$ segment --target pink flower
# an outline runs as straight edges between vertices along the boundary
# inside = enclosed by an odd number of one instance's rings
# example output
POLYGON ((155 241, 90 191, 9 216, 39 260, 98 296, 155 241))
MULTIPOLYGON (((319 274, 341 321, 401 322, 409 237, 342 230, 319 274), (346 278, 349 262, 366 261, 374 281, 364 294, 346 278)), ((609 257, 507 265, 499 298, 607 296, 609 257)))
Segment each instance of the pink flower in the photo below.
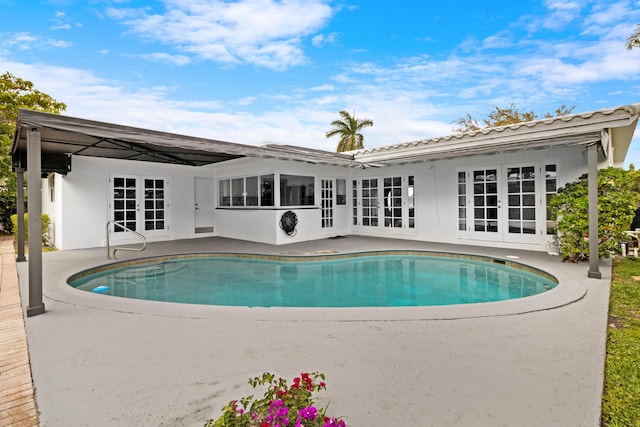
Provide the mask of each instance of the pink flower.
POLYGON ((316 418, 318 414, 318 409, 312 406, 309 406, 304 408, 299 409, 298 414, 302 419, 307 420, 314 421, 316 418))
POLYGON ((323 427, 346 427, 346 423, 342 420, 337 418, 332 418, 325 422, 325 423, 323 427))

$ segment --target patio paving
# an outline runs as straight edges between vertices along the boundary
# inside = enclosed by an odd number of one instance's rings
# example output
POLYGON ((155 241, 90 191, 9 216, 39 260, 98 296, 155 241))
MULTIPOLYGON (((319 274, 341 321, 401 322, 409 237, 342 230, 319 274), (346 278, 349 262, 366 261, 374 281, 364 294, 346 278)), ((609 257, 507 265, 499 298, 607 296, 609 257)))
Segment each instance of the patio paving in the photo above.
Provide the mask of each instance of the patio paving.
MULTIPOLYGON (((611 266, 607 261, 602 264, 603 280, 588 279, 586 264, 562 264, 558 257, 543 253, 387 239, 349 236, 288 245, 273 246, 220 238, 211 238, 152 243, 142 256, 203 251, 222 251, 279 254, 308 254, 320 251, 346 252, 381 249, 413 249, 470 253, 499 257, 518 256, 518 261, 547 270, 561 281, 558 287, 544 294, 515 301, 462 306, 378 309, 327 309, 225 308, 120 299, 76 290, 66 285, 67 276, 82 269, 107 262, 105 248, 43 253, 45 314, 25 319, 41 426, 201 426, 207 418, 217 418, 223 405, 251 392, 246 380, 267 370, 289 380, 303 371, 321 371, 327 375, 327 391, 321 394, 321 404, 329 404, 329 415, 344 416, 350 426, 599 426, 611 266)), ((17 264, 24 302, 27 295, 27 263, 17 264)), ((119 252, 119 258, 130 259, 141 254, 119 252)))

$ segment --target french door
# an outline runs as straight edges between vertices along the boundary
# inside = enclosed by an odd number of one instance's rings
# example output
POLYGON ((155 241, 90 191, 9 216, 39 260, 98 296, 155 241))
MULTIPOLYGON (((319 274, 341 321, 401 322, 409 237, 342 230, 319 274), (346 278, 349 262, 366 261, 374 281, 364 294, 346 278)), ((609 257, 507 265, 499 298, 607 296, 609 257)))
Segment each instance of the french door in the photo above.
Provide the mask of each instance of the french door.
POLYGON ((414 192, 415 184, 413 176, 394 176, 390 177, 369 178, 352 181, 353 197, 353 225, 358 226, 363 231, 396 231, 403 229, 409 232, 413 232, 415 228, 415 196, 414 192))
POLYGON ((166 196, 167 184, 164 179, 151 177, 118 175, 111 178, 111 219, 121 226, 113 225, 112 232, 116 235, 126 233, 126 229, 140 233, 146 236, 162 235, 168 227, 166 219, 166 196))
POLYGON ((539 243, 542 239, 542 220, 544 219, 541 189, 542 176, 539 164, 520 164, 516 165, 506 165, 478 168, 458 172, 458 221, 461 237, 465 236, 471 239, 525 243, 539 243))

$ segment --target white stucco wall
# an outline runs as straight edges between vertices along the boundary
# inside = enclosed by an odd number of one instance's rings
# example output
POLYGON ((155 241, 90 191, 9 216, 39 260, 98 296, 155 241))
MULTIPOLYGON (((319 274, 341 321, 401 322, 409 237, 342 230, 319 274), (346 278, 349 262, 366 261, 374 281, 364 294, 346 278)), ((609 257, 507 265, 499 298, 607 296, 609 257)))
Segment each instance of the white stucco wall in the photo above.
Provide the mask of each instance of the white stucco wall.
POLYGON ((50 174, 49 177, 41 180, 42 210, 43 213, 48 215, 51 224, 50 229, 53 233, 50 237, 52 245, 56 247, 61 238, 61 231, 58 227, 62 220, 62 206, 60 202, 61 192, 61 188, 60 181, 62 176, 58 174, 50 174))
MULTIPOLYGON (((221 179, 273 174, 285 174, 311 176, 315 177, 315 189, 314 194, 316 206, 310 207, 289 207, 251 209, 235 208, 217 208, 215 218, 216 229, 219 236, 255 241, 273 244, 283 244, 329 237, 351 233, 349 218, 349 205, 343 206, 334 206, 334 226, 330 228, 322 228, 320 204, 321 184, 321 179, 346 179, 348 184, 354 169, 324 165, 314 165, 306 163, 265 159, 239 159, 214 166, 217 178, 221 179), (290 209, 298 216, 298 225, 295 235, 289 236, 280 229, 279 222, 282 214, 290 209)), ((276 205, 280 196, 276 195, 276 205)), ((274 192, 278 193, 277 187, 274 192)))
MULTIPOLYGON (((507 242, 503 240, 493 241, 458 232, 458 215, 457 172, 464 170, 531 164, 543 166, 550 163, 558 165, 558 187, 575 180, 586 171, 586 157, 584 153, 585 147, 575 146, 557 149, 533 150, 524 152, 465 157, 449 160, 443 160, 418 163, 379 169, 367 169, 361 172, 360 177, 377 177, 414 175, 416 182, 416 228, 414 232, 409 229, 356 227, 358 234, 401 238, 443 243, 462 244, 544 251, 550 250, 546 233, 541 236, 538 243, 507 242)), ((538 215, 540 225, 545 223, 543 216, 545 212, 543 200, 539 200, 538 215)))
MULTIPOLYGON (((44 203, 43 210, 50 215, 55 225, 57 246, 61 249, 69 249, 105 246, 105 225, 110 218, 111 186, 109 180, 113 175, 162 178, 169 184, 166 190, 166 230, 149 234, 149 241, 203 237, 212 235, 275 244, 281 244, 332 237, 337 235, 360 234, 448 243, 459 243, 547 251, 546 237, 534 244, 517 242, 487 241, 458 232, 457 203, 457 171, 462 170, 531 164, 543 166, 548 162, 558 165, 558 185, 562 186, 586 172, 586 158, 583 147, 575 146, 558 149, 535 150, 518 153, 499 154, 406 164, 381 168, 354 169, 289 161, 266 159, 241 159, 203 167, 192 167, 118 160, 77 157, 72 159, 72 170, 66 177, 56 176, 56 199, 54 203, 44 203), (352 226, 352 179, 377 178, 413 175, 415 179, 416 227, 408 228, 405 220, 402 228, 352 226), (313 176, 315 180, 315 207, 276 207, 252 209, 218 207, 218 180, 267 174, 285 174, 313 176), (196 177, 209 179, 216 208, 213 213, 214 233, 196 234, 194 228, 194 181, 196 177), (347 180, 347 206, 334 206, 334 227, 322 228, 320 202, 320 180, 338 178, 347 180), (286 235, 279 227, 280 217, 288 210, 294 211, 298 218, 297 233, 292 236, 286 235)), ((112 233, 112 243, 137 243, 137 237, 127 237, 125 233, 112 233)), ((43 199, 48 199, 48 190, 44 179, 43 199)), ((540 217, 544 210, 541 202, 538 211, 540 217)))
MULTIPOLYGON (((212 174, 211 170, 196 169, 191 167, 131 161, 80 157, 72 157, 72 171, 61 179, 61 218, 56 226, 62 231, 58 244, 59 249, 69 249, 104 246, 106 238, 106 224, 109 219, 111 191, 109 180, 113 175, 163 178, 169 182, 166 198, 167 202, 166 221, 169 228, 150 237, 149 241, 194 237, 194 177, 212 174)), ((116 243, 137 243, 139 239, 119 233, 114 233, 111 240, 116 243)))

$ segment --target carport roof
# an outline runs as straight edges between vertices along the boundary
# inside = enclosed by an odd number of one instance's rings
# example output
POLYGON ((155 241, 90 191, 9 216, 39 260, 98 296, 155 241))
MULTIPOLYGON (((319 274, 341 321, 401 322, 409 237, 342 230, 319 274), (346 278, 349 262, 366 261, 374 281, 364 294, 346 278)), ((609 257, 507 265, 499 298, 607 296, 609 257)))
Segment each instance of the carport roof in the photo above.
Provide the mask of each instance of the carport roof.
POLYGON ((28 130, 37 129, 41 136, 41 146, 43 157, 47 155, 70 155, 96 157, 199 166, 245 157, 268 158, 299 161, 316 164, 327 164, 348 167, 357 167, 361 164, 355 161, 352 154, 344 154, 296 147, 272 145, 268 146, 254 146, 157 131, 29 110, 21 109, 19 111, 11 154, 15 156, 21 152, 26 152, 28 130))

